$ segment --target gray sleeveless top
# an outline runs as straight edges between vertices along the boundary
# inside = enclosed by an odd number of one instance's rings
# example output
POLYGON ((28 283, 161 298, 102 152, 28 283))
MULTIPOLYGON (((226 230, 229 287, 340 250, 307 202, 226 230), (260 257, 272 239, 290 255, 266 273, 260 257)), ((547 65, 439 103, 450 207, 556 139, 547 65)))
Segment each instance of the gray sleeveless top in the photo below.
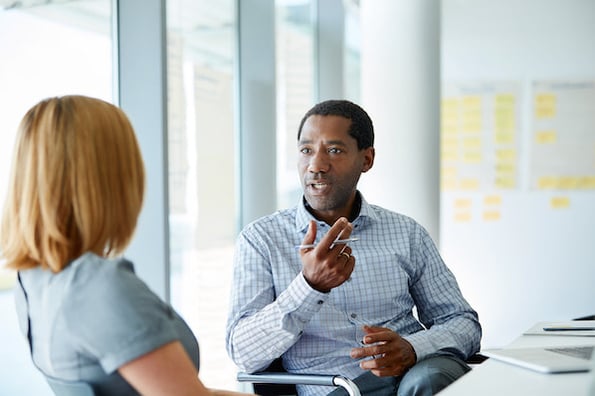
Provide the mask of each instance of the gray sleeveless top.
POLYGON ((124 259, 106 259, 91 253, 87 253, 70 263, 63 271, 56 274, 37 268, 19 272, 19 282, 15 289, 16 306, 21 330, 29 340, 33 362, 44 375, 66 380, 83 381, 92 384, 98 395, 137 395, 136 391, 121 377, 117 370, 122 365, 174 340, 179 340, 198 369, 199 363, 199 350, 197 340, 183 319, 167 304, 151 291, 145 283, 135 275, 132 263, 124 259))

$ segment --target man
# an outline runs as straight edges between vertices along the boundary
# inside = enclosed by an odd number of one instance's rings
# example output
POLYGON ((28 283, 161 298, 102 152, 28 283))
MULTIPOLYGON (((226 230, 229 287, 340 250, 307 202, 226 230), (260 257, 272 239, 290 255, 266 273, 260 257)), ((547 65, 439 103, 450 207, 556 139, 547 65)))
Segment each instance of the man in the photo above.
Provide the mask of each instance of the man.
MULTIPOLYGON (((463 361, 480 349, 481 328, 476 313, 463 298, 453 275, 445 265, 427 232, 410 218, 367 203, 357 188, 360 175, 372 168, 375 158, 373 125, 367 113, 356 104, 341 99, 318 103, 304 115, 298 131, 298 169, 303 188, 303 198, 296 207, 274 213, 250 224, 239 234, 234 262, 234 284, 226 337, 228 353, 241 370, 252 372, 264 369, 276 358, 282 355, 283 365, 289 372, 342 374, 355 380, 366 395, 433 395, 470 369, 463 361), (418 312, 419 322, 413 314, 414 306, 418 312)), ((306 395, 326 395, 330 389, 316 386, 298 386, 299 393, 306 395)))

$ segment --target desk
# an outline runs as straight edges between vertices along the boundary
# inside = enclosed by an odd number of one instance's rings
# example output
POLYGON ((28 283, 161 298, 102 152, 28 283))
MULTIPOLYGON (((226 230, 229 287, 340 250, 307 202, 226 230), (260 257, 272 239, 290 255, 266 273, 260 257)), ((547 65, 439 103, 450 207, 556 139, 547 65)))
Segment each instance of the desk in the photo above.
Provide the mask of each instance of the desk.
MULTIPOLYGON (((520 396, 535 395, 544 396, 555 395, 590 396, 589 391, 595 372, 581 373, 543 374, 492 359, 488 359, 475 367, 467 374, 438 394, 442 396, 520 396)), ((522 335, 505 348, 536 347, 551 345, 556 346, 595 345, 595 337, 528 335, 522 335)))

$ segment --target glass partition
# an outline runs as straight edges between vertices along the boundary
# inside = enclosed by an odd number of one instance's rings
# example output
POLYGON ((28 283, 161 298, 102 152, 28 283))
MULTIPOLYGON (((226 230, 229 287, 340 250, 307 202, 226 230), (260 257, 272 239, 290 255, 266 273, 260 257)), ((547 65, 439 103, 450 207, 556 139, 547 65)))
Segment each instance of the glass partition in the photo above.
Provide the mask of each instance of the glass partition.
POLYGON ((231 280, 232 258, 236 232, 235 225, 236 196, 234 110, 235 2, 230 0, 213 1, 203 0, 167 0, 168 84, 168 114, 170 234, 171 266, 171 303, 186 320, 199 339, 201 354, 201 379, 210 387, 231 389, 235 381, 236 368, 226 353, 224 339, 231 280))
MULTIPOLYGON (((4 202, 16 130, 21 118, 30 107, 44 98, 69 94, 80 94, 97 97, 113 103, 111 21, 111 0, 81 0, 68 2, 48 1, 22 1, 0 2, 0 107, 1 111, 0 126, 0 207, 4 207, 4 202)), ((35 369, 30 358, 27 344, 18 327, 12 293, 15 277, 14 272, 3 269, 0 261, 0 337, 3 341, 0 363, 0 378, 2 394, 25 394, 48 395, 52 394, 41 375, 35 369)))
POLYGON ((309 0, 275 0, 276 22, 276 68, 277 78, 276 82, 277 120, 277 184, 278 188, 277 201, 279 208, 283 208, 295 205, 301 194, 301 188, 296 169, 296 149, 297 129, 304 112, 311 107, 315 98, 314 84, 315 78, 315 4, 309 0))

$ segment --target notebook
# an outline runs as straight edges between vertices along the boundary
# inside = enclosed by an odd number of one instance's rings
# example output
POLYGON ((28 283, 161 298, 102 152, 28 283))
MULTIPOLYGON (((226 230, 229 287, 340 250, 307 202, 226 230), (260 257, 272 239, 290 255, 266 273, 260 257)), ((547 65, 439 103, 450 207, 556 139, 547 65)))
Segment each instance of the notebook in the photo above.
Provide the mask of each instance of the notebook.
POLYGON ((558 336, 578 336, 595 337, 595 320, 582 320, 578 321, 552 322, 539 322, 525 332, 524 335, 535 335, 558 336))
POLYGON ((481 351, 481 353, 491 358, 530 369, 538 372, 547 373, 584 372, 592 369, 591 357, 595 359, 594 352, 595 346, 591 345, 580 345, 582 346, 562 347, 558 346, 554 347, 539 347, 498 349, 481 351))

